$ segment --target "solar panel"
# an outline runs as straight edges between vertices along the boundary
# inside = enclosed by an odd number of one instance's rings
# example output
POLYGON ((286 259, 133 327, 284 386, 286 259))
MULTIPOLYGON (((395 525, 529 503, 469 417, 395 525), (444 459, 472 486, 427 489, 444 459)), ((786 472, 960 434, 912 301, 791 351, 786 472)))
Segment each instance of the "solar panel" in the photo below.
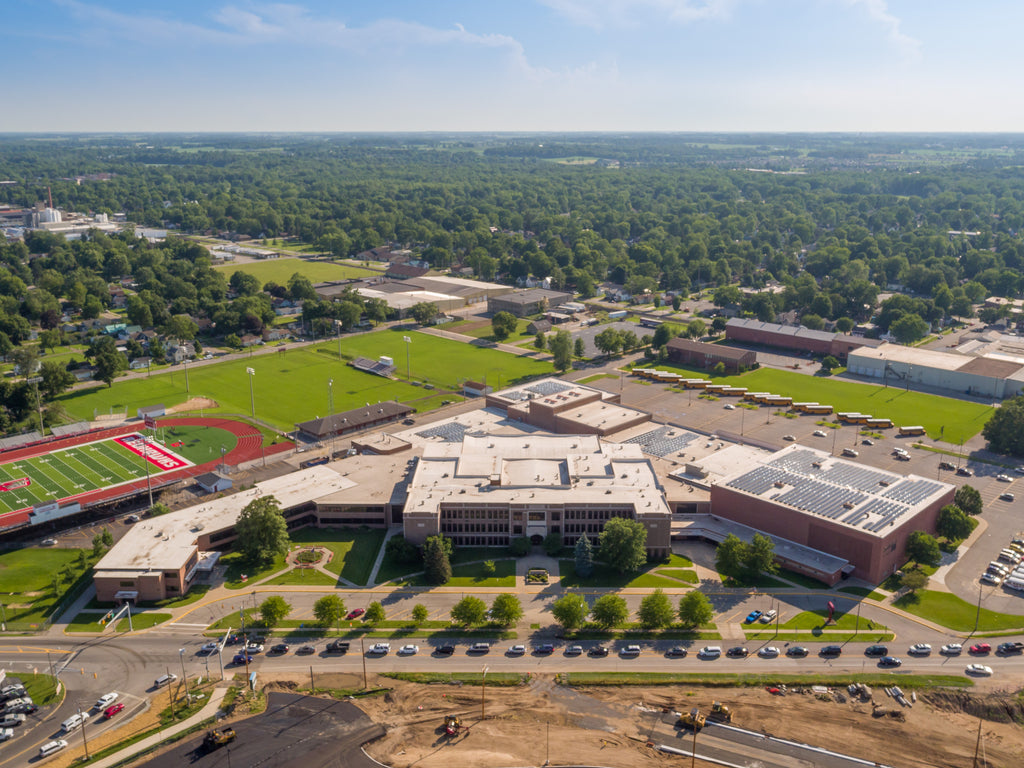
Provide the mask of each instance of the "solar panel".
POLYGON ((813 465, 821 460, 818 454, 808 450, 795 450, 786 453, 768 463, 769 465, 778 467, 786 470, 810 474, 817 470, 813 465))
POLYGON ((859 465, 842 462, 834 464, 821 474, 823 478, 836 484, 848 486, 873 493, 884 487, 879 485, 881 481, 893 482, 894 478, 892 474, 871 469, 859 465))
POLYGON ((626 443, 640 445, 644 453, 661 457, 680 451, 699 437, 695 433, 687 432, 680 432, 675 428, 664 426, 643 434, 635 436, 624 441, 626 443))
POLYGON ((419 436, 426 439, 436 437, 441 438, 442 441, 456 443, 462 442, 467 431, 467 427, 457 422, 446 422, 416 433, 419 436))
POLYGON ((519 391, 513 391, 509 392, 503 393, 503 397, 515 401, 522 401, 528 399, 528 395, 523 392, 519 391))
POLYGON ((567 390, 574 388, 564 383, 555 381, 541 381, 524 388, 541 396, 549 396, 567 390))
POLYGON ((901 502, 910 506, 914 506, 940 489, 941 487, 938 483, 926 480, 905 480, 888 489, 882 496, 886 498, 901 502))

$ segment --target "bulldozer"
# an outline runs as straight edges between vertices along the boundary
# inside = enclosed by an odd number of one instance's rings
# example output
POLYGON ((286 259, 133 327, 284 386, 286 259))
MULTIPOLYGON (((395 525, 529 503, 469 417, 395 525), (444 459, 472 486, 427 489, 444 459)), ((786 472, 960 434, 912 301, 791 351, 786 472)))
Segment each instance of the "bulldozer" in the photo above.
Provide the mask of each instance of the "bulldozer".
POLYGON ((462 726, 460 718, 454 715, 446 715, 444 723, 446 736, 453 737, 458 735, 462 726))
POLYGON ((224 728, 222 729, 214 729, 207 731, 204 737, 202 745, 205 750, 210 751, 216 750, 220 747, 230 743, 236 739, 236 732, 231 728, 224 728))
POLYGON ((712 705, 708 718, 714 721, 722 723, 728 723, 732 721, 732 714, 730 708, 720 702, 714 701, 712 705))
POLYGON ((693 708, 687 713, 683 713, 677 722, 678 727, 692 729, 699 732, 706 725, 706 716, 700 712, 698 708, 693 708))

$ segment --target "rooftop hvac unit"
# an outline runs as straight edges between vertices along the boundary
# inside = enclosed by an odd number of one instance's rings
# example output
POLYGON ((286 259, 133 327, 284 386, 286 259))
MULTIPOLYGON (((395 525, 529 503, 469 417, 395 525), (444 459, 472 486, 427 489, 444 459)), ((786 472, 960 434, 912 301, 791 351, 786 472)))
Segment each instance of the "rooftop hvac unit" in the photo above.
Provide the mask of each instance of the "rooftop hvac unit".
POLYGON ((785 484, 781 481, 776 481, 772 484, 777 488, 783 488, 785 484))
POLYGON ((846 509, 853 509, 855 505, 851 502, 844 502, 842 506, 846 509))

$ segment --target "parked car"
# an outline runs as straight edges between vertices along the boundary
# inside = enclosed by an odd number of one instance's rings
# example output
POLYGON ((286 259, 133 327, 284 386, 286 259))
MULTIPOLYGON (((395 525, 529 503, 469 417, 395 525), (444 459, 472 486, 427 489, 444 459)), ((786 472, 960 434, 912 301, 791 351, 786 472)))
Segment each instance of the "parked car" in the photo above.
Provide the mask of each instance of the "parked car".
POLYGON ((6 703, 3 714, 34 714, 39 708, 30 697, 23 697, 21 698, 12 700, 6 703))
POLYGON ((735 410, 736 406, 732 404, 726 404, 723 409, 730 410, 735 410))
POLYGON ((398 652, 397 650, 398 655, 416 655, 419 650, 419 646, 412 644, 406 644, 399 648, 398 652))
POLYGON ((350 641, 337 639, 328 643, 326 647, 326 653, 347 653, 350 647, 350 641))
POLYGON ((168 673, 157 678, 154 682, 154 687, 159 688, 168 685, 177 679, 177 675, 173 673, 168 673))
POLYGON ((687 653, 687 649, 679 646, 677 646, 669 649, 666 653, 666 657, 677 658, 681 658, 686 657, 687 653))
POLYGON ((390 651, 390 643, 384 642, 372 644, 367 651, 367 655, 387 655, 390 651))
POLYGON ((783 436, 783 439, 787 441, 795 441, 796 437, 792 434, 788 434, 783 436))
POLYGON ((988 666, 980 664, 970 664, 965 670, 966 674, 978 676, 991 676, 993 672, 992 668, 988 666))
POLYGON ((587 655, 593 657, 607 657, 609 653, 609 648, 602 646, 593 646, 587 650, 587 655))
POLYGON ((996 477, 997 481, 1004 482, 1008 482, 1006 483, 1012 482, 1012 478, 1008 475, 1004 474, 998 474, 996 477))
POLYGON ((869 438, 866 438, 862 440, 862 445, 872 446, 875 444, 873 440, 869 438))
POLYGON ((0 742, 6 741, 13 737, 14 733, 13 729, 9 728, 2 728, 0 731, 0 742))
POLYGON ((570 645, 565 648, 564 655, 569 656, 577 656, 581 655, 583 651, 583 647, 580 645, 570 645))
POLYGON ((969 647, 969 653, 974 654, 987 654, 991 652, 991 645, 987 643, 978 643, 969 647))
POLYGON ((620 656, 625 657, 638 657, 641 652, 641 647, 638 645, 628 645, 620 650, 620 656))
POLYGON ((242 653, 237 653, 233 658, 232 663, 238 665, 243 665, 247 663, 252 663, 254 659, 253 655, 242 653))
POLYGON ((731 658, 744 658, 748 656, 748 650, 746 647, 738 646, 733 646, 735 647, 730 647, 726 653, 727 656, 731 658))
POLYGON ((26 695, 26 689, 21 683, 16 683, 0 688, 0 701, 5 700, 22 697, 26 695))
POLYGON ((845 448, 841 451, 844 456, 851 457, 855 458, 859 456, 859 454, 855 449, 851 448, 845 448))
POLYGON ((716 659, 720 657, 722 653, 721 647, 717 646, 704 646, 698 653, 698 657, 704 659, 716 659))
POLYGON ((1011 502, 1015 500, 1015 495, 1010 492, 1005 492, 999 495, 999 499, 1005 501, 1011 501, 1011 502))
POLYGON ((814 430, 813 435, 819 437, 827 437, 827 433, 824 431, 819 429, 819 430, 814 430))
POLYGON ((438 646, 434 652, 436 655, 445 656, 451 656, 456 651, 455 645, 451 644, 444 644, 439 646, 438 646))
POLYGON ((778 611, 774 609, 770 609, 770 610, 766 612, 760 617, 759 622, 765 624, 769 624, 776 619, 778 615, 778 611))
POLYGON ((963 647, 962 644, 956 643, 952 643, 941 646, 940 653, 944 655, 961 655, 963 647))
POLYGON ((534 654, 541 655, 548 655, 553 653, 554 648, 553 644, 547 643, 542 643, 534 646, 534 654))
POLYGON ((315 646, 306 644, 299 647, 296 651, 296 655, 307 655, 314 654, 316 650, 315 646))
POLYGON ((277 655, 283 655, 288 653, 291 647, 285 643, 275 644, 275 645, 271 647, 270 652, 277 655))
POLYGON ((103 719, 109 719, 124 710, 125 706, 123 702, 119 702, 108 707, 103 711, 103 719))
POLYGON ((523 656, 526 652, 526 646, 521 644, 517 644, 512 646, 506 651, 506 655, 513 656, 523 656))
POLYGON ((486 654, 490 652, 491 648, 491 644, 487 642, 478 642, 473 644, 467 649, 467 653, 474 654, 486 654))
POLYGON ((807 648, 800 646, 792 646, 787 649, 786 654, 788 657, 801 658, 806 657, 809 652, 807 648))
POLYGON ((888 655, 888 648, 884 645, 872 645, 865 649, 864 654, 869 657, 882 657, 888 655))
POLYGON ((110 692, 105 694, 98 699, 94 706, 96 709, 101 710, 109 706, 118 698, 119 694, 116 692, 110 692))
POLYGON ((357 609, 350 610, 346 616, 346 620, 352 620, 360 617, 365 614, 365 609, 357 608, 357 609))
POLYGON ((762 658, 775 658, 779 656, 780 652, 778 648, 773 646, 768 646, 760 648, 757 655, 762 658))
POLYGON ((0 728, 10 728, 22 725, 26 719, 26 715, 21 713, 11 713, 3 716, 0 720, 0 728))
POLYGON ((1024 643, 1020 642, 1004 642, 999 645, 996 650, 997 653, 1006 654, 1019 654, 1024 653, 1024 643))
POLYGON ((762 615, 762 611, 755 609, 748 614, 744 621, 744 623, 750 624, 756 622, 762 615))
POLYGON ((902 662, 899 658, 887 655, 880 658, 878 663, 879 667, 897 667, 901 666, 902 662))
POLYGON ((907 651, 912 655, 928 655, 931 653, 932 649, 931 645, 926 643, 919 643, 911 646, 907 651))
POLYGON ((973 471, 966 466, 962 466, 956 470, 956 474, 960 476, 964 476, 969 477, 973 476, 973 471))
POLYGON ((955 466, 953 463, 946 461, 940 461, 939 466, 940 470, 953 471, 955 470, 955 466))
POLYGON ((842 652, 842 647, 838 645, 828 645, 821 648, 820 652, 819 652, 821 656, 840 656, 842 652))

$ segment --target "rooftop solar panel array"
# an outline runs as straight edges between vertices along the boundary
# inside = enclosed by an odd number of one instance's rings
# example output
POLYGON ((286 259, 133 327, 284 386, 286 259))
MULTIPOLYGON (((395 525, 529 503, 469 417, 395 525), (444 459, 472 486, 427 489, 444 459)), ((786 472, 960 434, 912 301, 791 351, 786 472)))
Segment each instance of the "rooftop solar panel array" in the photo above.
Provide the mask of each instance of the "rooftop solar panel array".
POLYGON ((728 482, 727 486, 752 494, 761 495, 777 482, 781 482, 791 486, 804 479, 800 476, 791 474, 770 465, 756 467, 756 468, 728 482))
POLYGON ((677 433, 670 437, 670 433, 676 433, 675 429, 663 426, 649 432, 627 439, 624 443, 638 444, 645 453, 659 457, 663 457, 679 451, 698 438, 696 434, 688 432, 677 433))
POLYGON ((841 516, 849 509, 848 505, 857 505, 868 499, 867 495, 854 490, 803 478, 790 490, 777 496, 776 501, 831 519, 835 519, 841 516))
POLYGON ((882 494, 883 498, 891 499, 898 502, 912 506, 917 504, 941 488, 938 483, 926 480, 907 480, 892 487, 882 494))
POLYGON ((882 487, 880 483, 884 481, 888 483, 894 482, 892 474, 871 469, 854 464, 844 463, 835 463, 822 473, 822 477, 830 482, 851 487, 870 492, 875 492, 882 487))
POLYGON ((787 452, 767 464, 783 469, 808 474, 817 470, 813 465, 821 461, 820 455, 808 450, 796 450, 787 452))
POLYGON ((446 422, 422 431, 415 433, 424 439, 437 437, 444 442, 461 443, 467 431, 467 427, 457 422, 446 422))
POLYGON ((542 381, 524 388, 530 391, 542 396, 549 396, 567 390, 572 389, 573 387, 557 381, 542 381))

